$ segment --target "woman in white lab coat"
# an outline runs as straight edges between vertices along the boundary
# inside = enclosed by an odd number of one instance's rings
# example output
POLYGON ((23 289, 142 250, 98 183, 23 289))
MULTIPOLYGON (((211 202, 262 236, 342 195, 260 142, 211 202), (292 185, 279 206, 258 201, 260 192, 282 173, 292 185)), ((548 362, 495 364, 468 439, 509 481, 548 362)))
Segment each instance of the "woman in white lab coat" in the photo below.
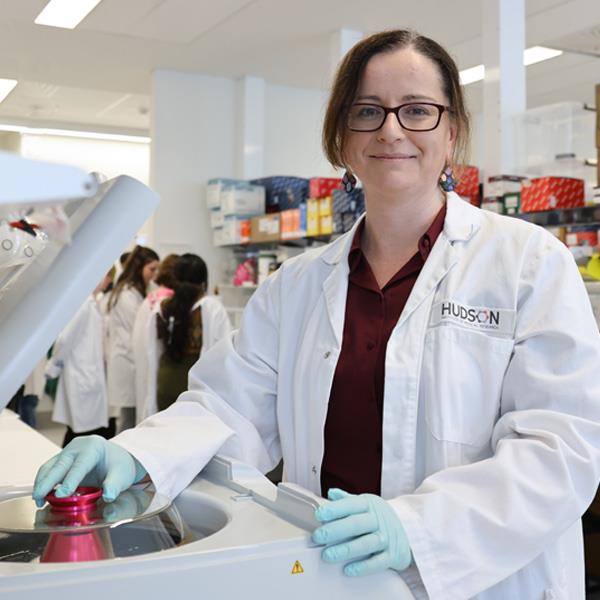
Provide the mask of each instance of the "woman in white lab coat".
POLYGON ((66 327, 61 333, 54 344, 51 358, 46 365, 45 373, 48 378, 59 377, 52 419, 67 426, 67 430, 63 442, 63 448, 76 436, 94 434, 108 437, 108 403, 104 357, 104 331, 103 318, 97 299, 111 281, 111 275, 109 273, 86 300, 66 327))
MULTIPOLYGON (((468 120, 456 65, 438 43, 409 31, 390 31, 364 38, 344 57, 333 86, 324 126, 324 149, 332 164, 346 168, 345 182, 351 187, 355 174, 363 181, 367 211, 353 229, 330 245, 290 259, 257 290, 248 303, 239 330, 205 353, 190 372, 189 389, 172 406, 110 442, 90 438, 63 451, 99 479, 109 500, 147 473, 161 492, 175 497, 216 451, 269 471, 283 456, 286 479, 330 498, 315 514, 323 524, 312 534, 326 562, 345 564, 344 573, 354 577, 393 568, 417 596, 435 600, 584 599, 581 516, 595 494, 600 474, 600 336, 577 268, 568 250, 545 230, 518 220, 476 209, 452 192, 452 168, 468 140, 468 120)), ((40 469, 33 495, 38 501, 59 480, 61 496, 71 494, 80 477, 54 459, 40 469)))
POLYGON ((109 403, 111 410, 118 412, 119 423, 118 428, 122 431, 135 425, 135 364, 133 355, 132 334, 136 315, 146 295, 149 283, 155 278, 159 263, 159 257, 152 249, 137 245, 127 260, 108 301, 107 307, 108 313, 108 350, 107 379, 109 403))
POLYGON ((161 302, 166 299, 172 297, 175 284, 174 268, 179 256, 175 254, 170 254, 161 261, 154 283, 159 287, 149 292, 138 310, 134 324, 132 338, 135 368, 136 418, 136 424, 157 410, 148 413, 146 406, 155 406, 156 386, 155 377, 156 373, 155 356, 156 338, 155 314, 159 309, 161 302))
POLYGON ((174 274, 176 281, 173 296, 163 301, 156 315, 154 331, 155 339, 158 344, 156 378, 156 391, 155 406, 149 407, 149 414, 168 408, 187 388, 189 371, 203 353, 231 332, 231 323, 223 305, 217 297, 206 296, 208 281, 208 269, 202 258, 193 254, 183 254, 175 266, 174 274))

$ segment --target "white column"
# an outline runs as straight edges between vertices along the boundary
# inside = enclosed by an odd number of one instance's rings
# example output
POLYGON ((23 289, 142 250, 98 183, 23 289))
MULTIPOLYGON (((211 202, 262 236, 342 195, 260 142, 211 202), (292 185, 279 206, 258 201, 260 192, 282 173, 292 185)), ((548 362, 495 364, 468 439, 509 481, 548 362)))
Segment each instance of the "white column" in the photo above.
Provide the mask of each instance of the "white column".
POLYGON ((341 29, 331 34, 331 39, 330 46, 331 50, 330 57, 330 73, 332 79, 343 56, 359 41, 363 38, 363 33, 359 31, 348 29, 341 29))
POLYGON ((265 138, 265 83, 263 79, 255 77, 246 76, 236 81, 236 136, 235 169, 236 178, 245 179, 251 179, 265 176, 264 170, 265 152, 264 148, 265 138))
POLYGON ((212 177, 234 177, 236 104, 236 89, 234 80, 172 71, 160 70, 153 73, 151 134, 152 138, 150 176, 151 187, 161 196, 161 202, 154 216, 154 243, 161 256, 171 253, 195 252, 208 263, 210 288, 221 282, 224 265, 229 253, 213 246, 209 215, 205 200, 206 181, 212 177))
POLYGON ((525 11, 524 0, 484 0, 483 5, 483 22, 482 35, 485 72, 483 100, 484 112, 484 182, 489 175, 512 174, 515 164, 512 117, 526 109, 526 87, 525 68, 523 64, 523 54, 525 47, 525 11))

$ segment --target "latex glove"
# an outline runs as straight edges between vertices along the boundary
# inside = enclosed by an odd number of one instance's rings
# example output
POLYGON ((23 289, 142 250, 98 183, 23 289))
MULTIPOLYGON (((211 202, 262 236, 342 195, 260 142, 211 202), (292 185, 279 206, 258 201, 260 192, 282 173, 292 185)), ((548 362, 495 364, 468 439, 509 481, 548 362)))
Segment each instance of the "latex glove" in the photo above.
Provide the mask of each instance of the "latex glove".
POLYGON ((370 494, 353 495, 339 489, 332 488, 327 495, 331 501, 324 504, 315 511, 316 519, 325 524, 315 530, 312 536, 313 542, 328 546, 322 553, 322 558, 327 562, 350 562, 344 568, 345 574, 351 576, 362 576, 380 572, 390 568, 401 571, 407 568, 411 563, 412 555, 404 529, 397 515, 385 500, 378 496, 370 494))
POLYGON ((55 492, 56 497, 64 497, 72 495, 80 484, 102 487, 104 502, 113 502, 121 492, 140 480, 146 475, 146 471, 132 455, 121 447, 97 435, 76 437, 63 450, 40 467, 36 476, 32 495, 38 507, 43 506, 45 496, 60 483, 55 492))

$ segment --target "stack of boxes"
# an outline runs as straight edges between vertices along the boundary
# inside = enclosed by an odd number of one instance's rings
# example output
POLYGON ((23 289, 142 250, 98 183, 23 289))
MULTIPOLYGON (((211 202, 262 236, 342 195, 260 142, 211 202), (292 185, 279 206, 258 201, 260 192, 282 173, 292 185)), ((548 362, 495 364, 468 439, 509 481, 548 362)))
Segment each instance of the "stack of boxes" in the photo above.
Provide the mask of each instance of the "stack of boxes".
POLYGON ((481 205, 480 187, 479 178, 479 170, 477 167, 468 165, 463 165, 456 168, 458 180, 454 191, 465 200, 478 207, 481 205))
POLYGON ((333 221, 333 209, 332 194, 340 190, 342 186, 342 181, 338 178, 314 178, 310 180, 309 191, 310 197, 307 201, 306 237, 323 236, 329 236, 334 232, 333 221))
POLYGON ((250 218, 254 215, 265 213, 265 189, 260 186, 250 184, 245 181, 222 178, 208 180, 206 199, 207 205, 210 210, 210 222, 213 229, 213 242, 215 246, 219 246, 248 243, 250 237, 250 218))
POLYGON ((337 234, 341 234, 350 230, 356 221, 365 210, 365 206, 364 193, 362 188, 356 188, 348 193, 344 190, 334 190, 332 197, 333 223, 333 231, 337 234))
POLYGON ((251 183, 263 186, 266 192, 266 215, 252 219, 250 242, 259 242, 285 240, 304 237, 306 229, 306 203, 309 193, 309 180, 304 178, 285 176, 275 176, 251 180, 251 183))

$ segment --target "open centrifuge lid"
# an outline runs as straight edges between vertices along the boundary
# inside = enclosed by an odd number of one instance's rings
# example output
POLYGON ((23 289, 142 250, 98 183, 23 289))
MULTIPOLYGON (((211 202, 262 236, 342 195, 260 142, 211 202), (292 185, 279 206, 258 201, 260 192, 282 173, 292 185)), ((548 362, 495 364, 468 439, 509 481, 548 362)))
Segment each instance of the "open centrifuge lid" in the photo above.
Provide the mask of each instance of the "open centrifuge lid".
POLYGON ((0 219, 17 211, 22 214, 33 208, 50 205, 62 206, 69 219, 71 241, 65 245, 53 239, 29 264, 0 270, 0 407, 0 411, 24 382, 84 301, 158 204, 158 196, 147 187, 133 178, 121 176, 101 184, 92 176, 77 168, 29 160, 0 151, 0 171, 4 175, 0 192, 0 219))

